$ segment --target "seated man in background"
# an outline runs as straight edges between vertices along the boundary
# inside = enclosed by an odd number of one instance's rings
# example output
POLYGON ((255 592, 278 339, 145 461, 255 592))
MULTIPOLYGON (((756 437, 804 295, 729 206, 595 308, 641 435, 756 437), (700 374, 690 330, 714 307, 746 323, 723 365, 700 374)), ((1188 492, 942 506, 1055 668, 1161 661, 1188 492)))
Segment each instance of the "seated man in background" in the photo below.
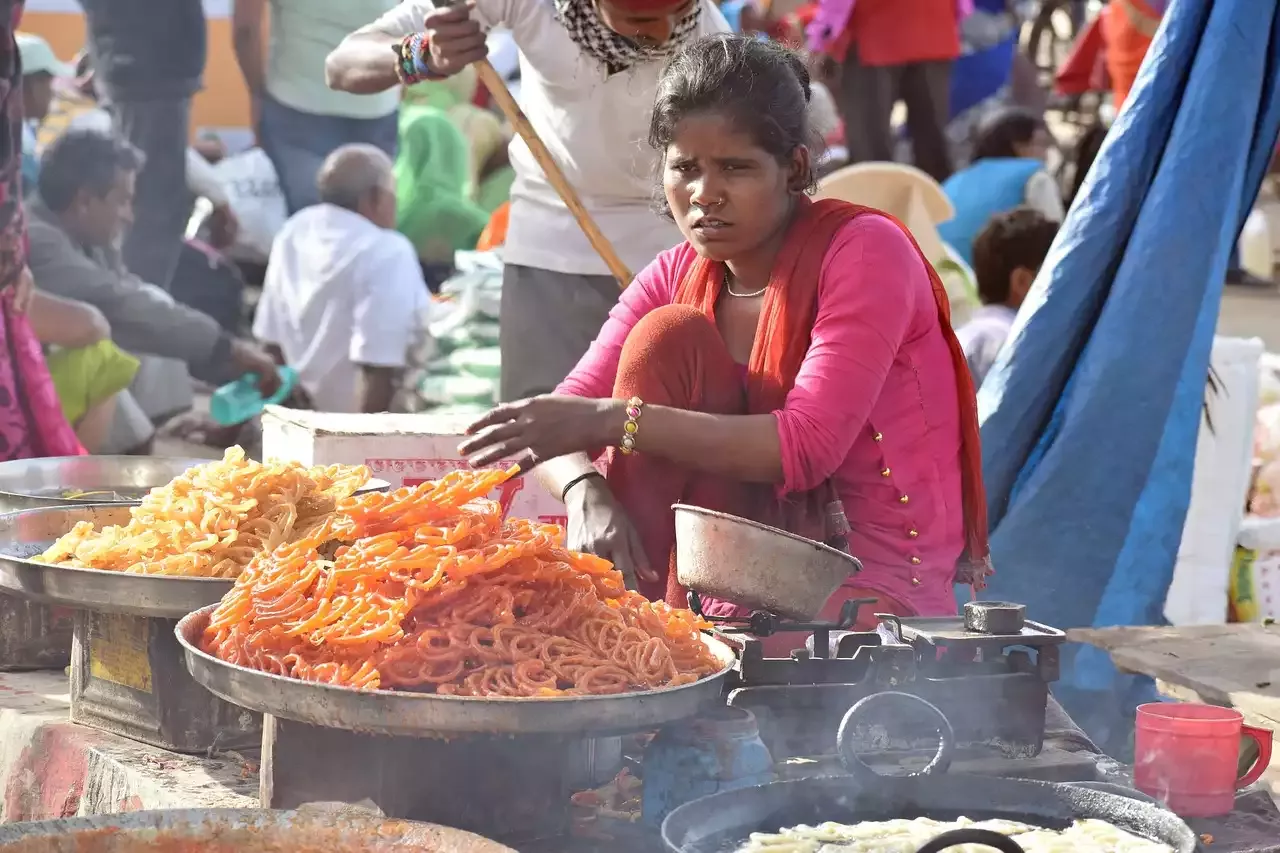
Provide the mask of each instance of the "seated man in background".
POLYGON ((396 187, 391 159, 376 146, 359 144, 339 147, 322 164, 317 183, 321 203, 299 211, 288 220, 274 241, 253 330, 258 340, 278 350, 280 359, 298 369, 301 384, 319 411, 380 412, 390 409, 427 305, 428 293, 413 243, 396 230, 396 187))
MULTIPOLYGON (((37 159, 59 136, 72 129, 95 130, 105 133, 115 133, 112 115, 100 105, 95 82, 96 77, 89 54, 85 52, 78 56, 70 75, 57 78, 51 89, 51 102, 33 130, 34 152, 37 159)), ((219 143, 202 140, 195 146, 188 146, 186 153, 186 186, 195 197, 207 199, 213 207, 210 224, 217 238, 214 243, 217 249, 234 241, 239 225, 231 209, 229 196, 213 166, 209 154, 225 155, 219 143)), ((27 117, 34 116, 28 108, 27 117)))
POLYGON ((979 387, 994 363, 1008 336, 1018 311, 1046 257, 1060 225, 1034 208, 1023 206, 995 215, 979 233, 973 244, 974 272, 983 306, 955 333, 966 355, 975 387, 979 387))
MULTIPOLYGON (((100 131, 73 129, 55 141, 43 155, 37 193, 28 203, 30 252, 29 264, 38 290, 94 306, 105 318, 119 347, 137 355, 176 359, 201 378, 218 384, 251 372, 259 376, 264 393, 274 393, 279 383, 275 362, 257 346, 230 337, 211 317, 177 302, 163 290, 138 278, 124 267, 118 251, 121 237, 131 222, 135 179, 142 161, 141 154, 127 142, 100 131)), ((170 381, 191 383, 184 370, 170 381)), ((155 419, 161 413, 147 412, 155 419)))

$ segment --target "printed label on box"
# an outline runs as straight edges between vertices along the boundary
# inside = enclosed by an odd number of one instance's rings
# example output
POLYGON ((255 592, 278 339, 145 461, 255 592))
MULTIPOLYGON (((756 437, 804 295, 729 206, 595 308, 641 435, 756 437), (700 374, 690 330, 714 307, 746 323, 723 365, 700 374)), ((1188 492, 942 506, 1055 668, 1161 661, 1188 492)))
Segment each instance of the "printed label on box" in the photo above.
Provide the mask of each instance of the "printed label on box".
POLYGON ((94 614, 91 618, 89 657, 91 676, 145 693, 152 693, 152 676, 147 647, 147 623, 145 619, 114 614, 94 614))
MULTIPOLYGON (((562 504, 538 485, 521 476, 506 482, 490 497, 500 503, 505 516, 535 519, 543 523, 563 525, 568 521, 562 504)), ((405 459, 369 458, 364 462, 374 477, 388 481, 395 488, 402 486, 415 486, 444 477, 447 473, 467 467, 464 459, 456 458, 405 459)))

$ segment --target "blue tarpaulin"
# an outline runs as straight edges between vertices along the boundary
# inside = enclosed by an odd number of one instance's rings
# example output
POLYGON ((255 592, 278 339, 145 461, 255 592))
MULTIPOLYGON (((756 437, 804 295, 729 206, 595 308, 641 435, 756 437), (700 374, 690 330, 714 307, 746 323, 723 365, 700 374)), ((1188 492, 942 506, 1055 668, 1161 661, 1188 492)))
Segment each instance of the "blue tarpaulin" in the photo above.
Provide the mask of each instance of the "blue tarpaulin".
MULTIPOLYGON (((1062 627, 1160 624, 1189 501, 1195 448, 1228 256, 1260 186, 1280 129, 1280 21, 1275 0, 1175 0, 1170 7, 1136 83, 1065 222, 999 360, 982 386, 979 403, 995 571, 985 598, 1026 602, 1029 617, 1062 627)), ((1132 705, 1146 685, 1117 675, 1104 651, 1075 647, 1067 655, 1058 694, 1080 722, 1104 740, 1132 721, 1132 705)))

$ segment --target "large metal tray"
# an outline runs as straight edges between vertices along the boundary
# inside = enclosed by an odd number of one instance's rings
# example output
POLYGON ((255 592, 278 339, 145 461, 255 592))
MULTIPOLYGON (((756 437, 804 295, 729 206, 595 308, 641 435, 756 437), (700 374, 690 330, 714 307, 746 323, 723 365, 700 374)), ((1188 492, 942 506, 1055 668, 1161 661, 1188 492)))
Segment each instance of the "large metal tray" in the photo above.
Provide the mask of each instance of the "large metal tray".
POLYGON ((300 681, 230 664, 205 653, 197 645, 215 607, 207 607, 183 617, 174 631, 185 652, 187 668, 194 679, 219 697, 244 708, 310 724, 373 734, 420 736, 436 734, 576 734, 596 736, 641 731, 696 714, 704 705, 720 698, 725 676, 736 658, 725 644, 704 635, 704 641, 724 666, 718 673, 681 687, 609 696, 530 698, 494 698, 460 697, 397 691, 364 691, 300 681))
POLYGON ((0 825, 0 853, 139 853, 158 850, 200 850, 206 853, 424 853, 515 853, 511 848, 470 833, 432 824, 383 819, 343 810, 330 813, 308 809, 291 812, 239 809, 153 811, 0 825))
POLYGON ((0 463, 0 513, 42 507, 96 504, 137 503, 152 488, 165 485, 192 467, 209 462, 202 459, 125 456, 77 456, 14 460, 0 463), (74 497, 77 492, 89 493, 82 497, 74 497))
POLYGON ((162 575, 148 575, 60 566, 35 562, 28 558, 41 553, 79 521, 89 521, 98 526, 128 523, 130 506, 122 504, 101 504, 78 507, 38 508, 0 515, 0 590, 43 604, 147 617, 176 619, 210 604, 216 604, 233 585, 233 580, 162 575))
MULTIPOLYGON (((193 467, 210 463, 211 459, 122 456, 76 456, 0 461, 0 513, 36 508, 117 504, 137 505, 152 488, 166 485, 193 467)), ((391 484, 384 480, 370 479, 356 494, 387 490, 391 484)))

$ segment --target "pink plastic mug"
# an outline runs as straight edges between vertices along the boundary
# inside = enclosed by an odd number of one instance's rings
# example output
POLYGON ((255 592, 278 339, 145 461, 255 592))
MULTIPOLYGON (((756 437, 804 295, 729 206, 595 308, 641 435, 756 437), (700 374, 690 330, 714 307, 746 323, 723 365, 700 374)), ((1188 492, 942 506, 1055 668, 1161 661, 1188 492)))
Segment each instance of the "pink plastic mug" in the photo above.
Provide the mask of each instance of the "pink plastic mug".
POLYGON ((1151 703, 1137 708, 1134 779, 1139 790, 1162 801, 1175 813, 1184 817, 1211 817, 1227 814, 1232 810, 1236 791, 1257 781, 1271 760, 1272 731, 1244 725, 1242 714, 1229 708, 1197 704, 1151 703), (1259 755, 1252 767, 1241 777, 1238 768, 1242 736, 1257 744, 1259 755))

